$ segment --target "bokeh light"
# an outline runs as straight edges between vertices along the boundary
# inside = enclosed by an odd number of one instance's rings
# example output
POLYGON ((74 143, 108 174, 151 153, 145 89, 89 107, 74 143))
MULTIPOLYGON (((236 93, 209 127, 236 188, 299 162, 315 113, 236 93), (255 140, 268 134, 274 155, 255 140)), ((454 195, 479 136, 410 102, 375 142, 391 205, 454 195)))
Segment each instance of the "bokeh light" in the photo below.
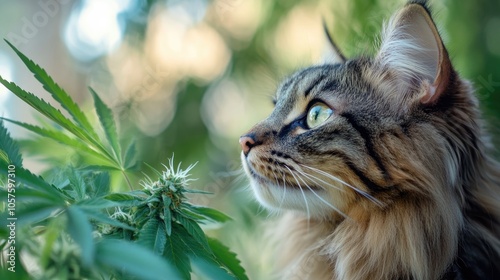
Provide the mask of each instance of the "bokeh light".
POLYGON ((134 6, 135 0, 111 0, 107 1, 93 0, 83 0, 79 5, 75 5, 68 19, 64 32, 64 40, 71 54, 76 58, 83 61, 89 61, 112 51, 118 46, 122 40, 125 27, 125 23, 119 20, 118 15, 134 6))
MULTIPOLYGON (((4 79, 10 81, 13 79, 12 66, 11 59, 7 56, 4 53, 0 52, 0 75, 4 79)), ((4 86, 0 87, 0 116, 5 118, 9 118, 9 110, 5 109, 7 108, 7 102, 11 95, 10 93, 4 86)))

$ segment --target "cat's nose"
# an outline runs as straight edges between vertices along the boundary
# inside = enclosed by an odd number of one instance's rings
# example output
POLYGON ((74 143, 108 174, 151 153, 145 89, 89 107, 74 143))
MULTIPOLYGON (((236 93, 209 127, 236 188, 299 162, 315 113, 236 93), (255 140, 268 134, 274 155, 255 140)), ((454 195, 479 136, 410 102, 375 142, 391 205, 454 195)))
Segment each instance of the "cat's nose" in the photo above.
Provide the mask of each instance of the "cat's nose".
POLYGON ((240 137, 239 142, 241 146, 243 152, 245 156, 247 156, 251 148, 255 146, 256 144, 256 142, 252 136, 253 135, 245 135, 240 137))

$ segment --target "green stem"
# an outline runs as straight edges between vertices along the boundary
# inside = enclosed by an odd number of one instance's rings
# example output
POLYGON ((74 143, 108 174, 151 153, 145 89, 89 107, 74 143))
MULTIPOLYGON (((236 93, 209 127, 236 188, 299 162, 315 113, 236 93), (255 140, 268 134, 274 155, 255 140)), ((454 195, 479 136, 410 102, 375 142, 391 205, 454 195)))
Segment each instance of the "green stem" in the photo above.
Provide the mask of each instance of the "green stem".
POLYGON ((130 190, 132 191, 134 190, 132 186, 131 182, 125 170, 122 170, 122 174, 123 174, 128 185, 130 190))

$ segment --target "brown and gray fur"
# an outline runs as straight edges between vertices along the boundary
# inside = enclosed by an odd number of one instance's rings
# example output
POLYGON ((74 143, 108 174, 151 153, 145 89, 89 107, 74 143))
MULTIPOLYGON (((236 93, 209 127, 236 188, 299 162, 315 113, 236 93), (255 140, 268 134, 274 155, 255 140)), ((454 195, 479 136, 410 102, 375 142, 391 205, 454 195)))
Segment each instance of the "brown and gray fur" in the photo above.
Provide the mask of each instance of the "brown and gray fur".
POLYGON ((500 165, 490 156, 492 148, 484 131, 476 98, 470 83, 459 76, 453 67, 425 3, 410 2, 390 20, 384 31, 379 52, 374 58, 364 57, 346 60, 332 43, 332 60, 297 72, 281 84, 278 90, 275 109, 269 117, 256 125, 239 140, 243 148, 242 161, 257 199, 268 208, 285 212, 273 233, 280 244, 277 248, 278 279, 500 279, 500 165), (320 126, 310 130, 305 122, 306 111, 317 102, 323 102, 335 112, 320 126))

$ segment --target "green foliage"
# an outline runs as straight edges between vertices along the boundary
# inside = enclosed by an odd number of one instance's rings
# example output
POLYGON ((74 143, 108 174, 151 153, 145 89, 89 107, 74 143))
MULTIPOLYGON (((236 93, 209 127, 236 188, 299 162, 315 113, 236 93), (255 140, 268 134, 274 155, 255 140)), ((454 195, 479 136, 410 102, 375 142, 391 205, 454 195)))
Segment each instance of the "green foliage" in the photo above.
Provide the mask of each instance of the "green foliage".
POLYGON ((0 156, 0 160, 3 160, 5 162, 11 162, 11 163, 16 165, 17 166, 22 166, 22 157, 19 151, 19 149, 15 143, 11 138, 10 135, 4 126, 3 122, 0 122, 0 139, 3 139, 3 141, 0 141, 0 151, 1 149, 0 156))
MULTIPOLYGON (((104 136, 99 136, 86 116, 64 90, 58 86, 46 72, 9 43, 34 76, 61 106, 72 116, 72 121, 47 102, 0 77, 0 82, 28 104, 65 130, 47 128, 11 120, 5 120, 71 148, 77 153, 91 155, 82 166, 52 165, 44 178, 34 174, 22 166, 22 158, 17 145, 0 120, 0 180, 8 182, 0 190, 0 196, 4 202, 14 194, 16 201, 15 208, 4 209, 0 217, 4 224, 9 216, 16 216, 16 250, 18 258, 28 257, 36 262, 38 267, 24 267, 25 262, 18 262, 15 275, 21 279, 30 278, 51 279, 190 279, 193 272, 210 279, 248 279, 235 254, 213 238, 207 238, 200 224, 226 222, 230 220, 228 216, 214 209, 192 205, 187 198, 186 194, 206 194, 189 188, 189 173, 193 166, 183 170, 178 165, 176 169, 172 159, 162 172, 155 170, 155 178, 145 177, 141 188, 137 189, 129 182, 126 172, 132 172, 139 161, 136 154, 135 141, 131 141, 123 155, 119 136, 113 114, 94 90, 90 89, 104 136), (113 194, 109 172, 121 171, 132 191, 113 194)), ((9 232, 3 229, 0 233, 0 250, 9 250, 9 232)), ((2 271, 0 276, 9 276, 8 272, 2 271)))

